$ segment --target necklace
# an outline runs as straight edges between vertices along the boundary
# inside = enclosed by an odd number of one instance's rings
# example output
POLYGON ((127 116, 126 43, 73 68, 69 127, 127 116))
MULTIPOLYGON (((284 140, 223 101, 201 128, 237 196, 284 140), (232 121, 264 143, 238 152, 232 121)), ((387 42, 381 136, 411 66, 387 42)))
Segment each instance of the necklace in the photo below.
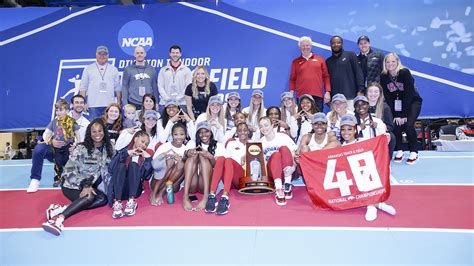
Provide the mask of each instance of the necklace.
POLYGON ((398 74, 393 76, 390 74, 390 77, 393 82, 396 82, 398 77, 398 74))

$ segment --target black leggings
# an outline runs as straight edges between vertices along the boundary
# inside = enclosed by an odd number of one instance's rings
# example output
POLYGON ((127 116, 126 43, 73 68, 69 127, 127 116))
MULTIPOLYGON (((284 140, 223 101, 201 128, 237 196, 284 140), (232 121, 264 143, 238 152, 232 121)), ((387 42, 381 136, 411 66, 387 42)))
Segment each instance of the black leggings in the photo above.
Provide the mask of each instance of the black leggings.
POLYGON ((107 196, 103 192, 96 188, 92 188, 97 195, 92 194, 89 198, 85 197, 80 197, 81 190, 65 188, 67 187, 62 186, 61 189, 63 193, 71 202, 71 203, 62 213, 65 219, 81 211, 91 209, 97 208, 103 206, 107 204, 107 196))
POLYGON ((418 152, 417 135, 415 128, 415 123, 421 110, 422 103, 418 101, 412 102, 412 104, 408 113, 407 122, 400 126, 394 123, 394 133, 396 137, 396 150, 402 150, 402 132, 405 132, 407 136, 408 145, 410 152, 418 152))
POLYGON ((388 133, 390 134, 390 141, 388 145, 389 149, 389 156, 390 160, 392 159, 394 150, 395 150, 396 142, 396 138, 393 132, 388 133))

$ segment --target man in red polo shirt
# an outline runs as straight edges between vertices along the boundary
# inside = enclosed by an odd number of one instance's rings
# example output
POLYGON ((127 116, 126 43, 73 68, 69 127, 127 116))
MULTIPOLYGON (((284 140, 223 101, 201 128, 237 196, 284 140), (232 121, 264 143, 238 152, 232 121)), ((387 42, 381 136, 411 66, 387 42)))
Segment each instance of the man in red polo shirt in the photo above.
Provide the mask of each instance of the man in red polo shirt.
POLYGON ((330 93, 331 89, 330 80, 325 60, 321 57, 312 53, 312 41, 310 37, 304 36, 297 41, 301 52, 301 56, 293 60, 290 75, 290 92, 293 93, 296 89, 296 94, 297 98, 304 94, 310 94, 314 99, 320 113, 323 109, 323 102, 327 103, 331 100, 330 93))

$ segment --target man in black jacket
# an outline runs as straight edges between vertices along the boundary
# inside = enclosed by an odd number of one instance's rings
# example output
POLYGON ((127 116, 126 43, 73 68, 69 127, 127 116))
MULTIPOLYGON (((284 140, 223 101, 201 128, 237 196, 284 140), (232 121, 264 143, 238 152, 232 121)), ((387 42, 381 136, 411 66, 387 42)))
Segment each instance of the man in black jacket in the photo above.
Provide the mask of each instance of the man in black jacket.
POLYGON ((358 95, 363 95, 365 90, 363 74, 358 62, 356 54, 353 52, 343 50, 343 39, 339 36, 333 36, 330 41, 332 54, 326 61, 331 83, 331 96, 340 93, 346 97, 347 101, 347 105, 349 109, 353 110, 353 105, 352 100, 358 95))
POLYGON ((358 56, 358 60, 364 76, 364 83, 366 86, 371 83, 375 82, 380 83, 380 75, 383 69, 383 65, 384 55, 381 51, 376 51, 371 48, 370 40, 367 36, 363 35, 358 38, 358 47, 360 52, 358 56))

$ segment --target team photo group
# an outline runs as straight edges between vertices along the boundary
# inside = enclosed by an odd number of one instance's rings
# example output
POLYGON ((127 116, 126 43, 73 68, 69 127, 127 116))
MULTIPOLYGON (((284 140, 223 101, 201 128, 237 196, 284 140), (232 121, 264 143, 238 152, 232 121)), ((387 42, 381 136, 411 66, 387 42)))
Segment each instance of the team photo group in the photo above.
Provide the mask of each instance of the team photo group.
MULTIPOLYGON (((220 94, 204 65, 191 69, 180 61, 184 51, 178 44, 169 47, 169 60, 167 66, 157 69, 146 63, 146 49, 138 45, 134 51, 134 63, 126 67, 121 78, 116 67, 109 63, 109 48, 101 45, 96 48, 96 61, 84 68, 79 92, 68 101, 61 99, 56 102, 54 119, 48 124, 33 153, 30 183, 26 192, 35 193, 40 187, 44 158, 54 163, 54 187, 59 187, 66 198, 71 202, 67 205, 51 204, 47 210, 43 229, 55 235, 60 235, 68 218, 84 210, 108 206, 114 219, 135 215, 138 210, 137 198, 147 195, 149 204, 158 207, 166 202, 173 203, 175 193, 182 191, 182 208, 186 211, 201 211, 223 215, 229 212, 232 194, 242 189, 243 178, 255 181, 264 176, 268 181, 272 199, 278 206, 283 206, 294 197, 293 183, 297 178, 305 184, 313 202, 318 190, 312 188, 314 181, 309 165, 313 161, 323 161, 318 152, 365 146, 365 151, 380 158, 376 168, 386 173, 381 178, 367 170, 355 171, 354 180, 361 194, 354 198, 368 198, 370 193, 380 188, 382 178, 388 192, 390 163, 416 164, 418 157, 418 145, 415 124, 422 107, 422 100, 416 88, 415 81, 409 69, 403 66, 398 55, 394 53, 385 54, 371 48, 370 37, 363 35, 357 41, 359 51, 345 51, 343 37, 333 36, 329 41, 332 55, 326 59, 312 52, 312 38, 304 36, 297 42, 301 55, 293 60, 288 78, 290 84, 281 84, 281 88, 252 89, 249 103, 241 101, 241 96, 236 90, 220 94), (265 105, 265 95, 280 93, 280 104, 265 105), (261 158, 257 163, 248 153, 254 143, 261 149, 261 158), (381 145, 372 144, 376 137, 381 145)), ((385 202, 387 195, 346 208, 366 207, 365 221, 375 221, 379 210, 392 215, 396 214, 395 208, 385 202)), ((338 172, 323 180, 325 189, 338 188, 345 201, 355 197, 343 183, 352 182, 338 172)), ((329 169, 332 162, 325 162, 335 154, 323 159, 329 169)), ((367 161, 360 169, 369 169, 367 161)), ((327 171, 315 175, 329 176, 327 171)), ((355 165, 348 159, 351 168, 355 165)))

